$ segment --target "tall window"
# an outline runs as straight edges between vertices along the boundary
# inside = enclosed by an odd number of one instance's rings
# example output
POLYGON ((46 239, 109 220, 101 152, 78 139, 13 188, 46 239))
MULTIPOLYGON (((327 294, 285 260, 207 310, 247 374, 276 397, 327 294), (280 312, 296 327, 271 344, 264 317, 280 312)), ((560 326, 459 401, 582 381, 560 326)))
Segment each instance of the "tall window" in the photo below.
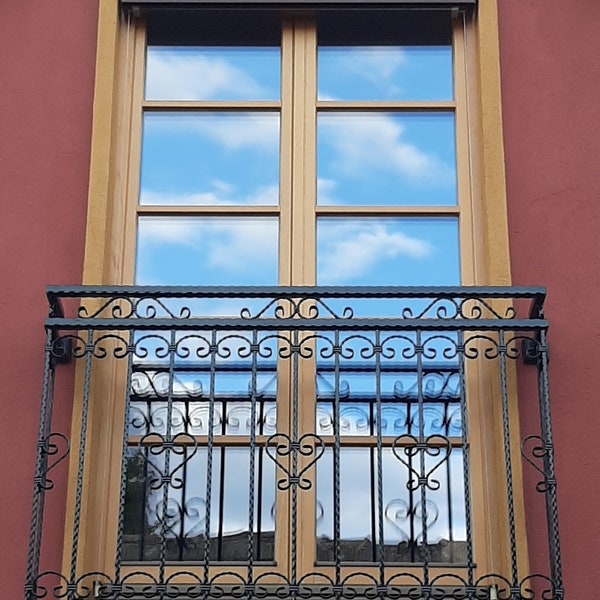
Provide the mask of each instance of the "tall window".
MULTIPOLYGON (((472 282, 471 201, 462 20, 447 11, 335 11, 286 15, 236 11, 151 14, 136 35, 128 229, 129 283, 140 285, 357 285, 454 286, 472 282)), ((326 570, 334 563, 377 563, 382 547, 388 564, 422 563, 422 547, 429 546, 428 562, 465 567, 465 495, 462 479, 460 393, 456 363, 442 358, 424 365, 401 346, 426 344, 427 339, 405 338, 386 365, 365 357, 361 344, 381 344, 374 334, 324 333, 310 341, 312 351, 292 375, 290 362, 271 360, 282 341, 267 332, 249 341, 242 330, 213 338, 228 351, 212 358, 192 346, 193 360, 181 355, 138 361, 132 378, 123 558, 134 563, 157 561, 167 535, 166 560, 200 562, 206 558, 205 525, 209 517, 211 564, 244 562, 250 553, 255 561, 287 571, 291 549, 291 529, 299 536, 299 574, 326 570), (278 478, 286 463, 276 450, 305 435, 311 448, 305 473, 307 493, 300 496, 292 525, 290 498, 278 478), (411 483, 416 439, 437 435, 449 445, 440 461, 432 451, 426 471, 438 470, 437 487, 425 494, 411 483), (161 446, 176 437, 180 444, 167 468, 161 446), (165 470, 178 471, 180 485, 168 487, 159 484, 165 470), (246 344, 263 347, 258 356, 235 353, 246 344), (255 474, 253 487, 246 483, 249 470, 255 474), (383 488, 376 492, 377 472, 383 488)), ((243 308, 235 299, 195 306, 200 315, 235 315, 243 308)), ((356 317, 393 315, 394 304, 363 302, 354 305, 356 317)), ((147 335, 151 355, 162 343, 178 345, 186 333, 147 335)), ((341 315, 345 303, 333 301, 327 308, 341 315)), ((260 302, 244 307, 260 312, 260 302)))

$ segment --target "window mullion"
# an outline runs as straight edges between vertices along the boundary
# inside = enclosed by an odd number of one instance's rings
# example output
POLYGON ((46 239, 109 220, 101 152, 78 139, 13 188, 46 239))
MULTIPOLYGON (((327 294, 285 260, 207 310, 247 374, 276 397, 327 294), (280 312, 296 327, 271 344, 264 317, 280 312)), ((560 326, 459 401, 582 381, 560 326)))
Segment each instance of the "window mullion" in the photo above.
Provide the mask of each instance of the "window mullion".
POLYGON ((294 125, 294 135, 292 149, 293 158, 292 215, 294 226, 292 238, 292 283, 296 285, 314 285, 316 276, 315 239, 316 170, 316 28, 314 20, 307 17, 298 17, 295 22, 294 41, 293 113, 294 125))
MULTIPOLYGON (((294 20, 293 71, 293 136, 291 149, 292 155, 292 220, 291 269, 293 285, 314 285, 316 281, 316 219, 315 215, 316 191, 316 26, 314 18, 299 14, 294 20)), ((291 524, 296 527, 297 547, 291 549, 290 560, 297 562, 294 570, 300 577, 314 570, 315 556, 315 489, 317 464, 313 464, 303 476, 311 481, 310 489, 298 489, 297 515, 291 515, 291 524)), ((310 332, 300 333, 298 340, 303 350, 298 362, 298 372, 294 382, 297 387, 290 395, 291 433, 295 430, 302 436, 315 431, 315 358, 306 358, 307 346, 315 343, 307 340, 310 332)), ((306 467, 314 457, 299 455, 297 467, 299 471, 306 467)), ((301 314, 307 313, 305 305, 301 314)))

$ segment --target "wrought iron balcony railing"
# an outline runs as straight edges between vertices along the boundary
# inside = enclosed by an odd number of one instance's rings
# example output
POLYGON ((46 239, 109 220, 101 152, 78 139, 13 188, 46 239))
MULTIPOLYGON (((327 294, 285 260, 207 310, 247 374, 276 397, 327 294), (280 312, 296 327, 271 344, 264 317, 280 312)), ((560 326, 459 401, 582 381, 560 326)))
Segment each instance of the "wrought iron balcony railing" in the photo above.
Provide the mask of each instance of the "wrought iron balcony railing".
POLYGON ((547 323, 543 315, 543 288, 230 288, 50 287, 47 341, 25 598, 111 599, 132 598, 259 598, 504 599, 563 599, 548 388, 547 323), (45 565, 48 559, 47 522, 65 517, 63 563, 45 565), (536 407, 537 429, 519 434, 519 406, 536 407), (71 433, 54 429, 57 404, 64 415, 66 402, 73 403, 71 433), (535 546, 537 557, 543 541, 546 568, 532 572, 528 566, 528 544, 535 546), (525 514, 546 514, 544 535, 536 525, 528 540, 525 514), (68 498, 62 508, 53 498, 68 498))

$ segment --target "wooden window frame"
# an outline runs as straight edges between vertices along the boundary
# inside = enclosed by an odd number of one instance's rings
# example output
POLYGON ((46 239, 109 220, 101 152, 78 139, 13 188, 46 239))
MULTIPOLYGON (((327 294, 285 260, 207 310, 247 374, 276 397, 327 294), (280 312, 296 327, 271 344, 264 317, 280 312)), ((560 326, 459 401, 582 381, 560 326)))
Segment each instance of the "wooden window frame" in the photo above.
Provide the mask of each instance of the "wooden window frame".
MULTIPOLYGON (((437 107, 456 111, 456 149, 459 204, 448 207, 350 207, 316 206, 315 196, 316 168, 310 156, 301 161, 304 172, 292 174, 291 158, 283 156, 280 168, 281 203, 280 207, 173 207, 168 214, 279 214, 281 232, 280 243, 292 249, 291 254, 303 253, 302 245, 315 246, 315 217, 354 213, 358 216, 381 216, 446 214, 460 218, 461 271, 464 285, 511 285, 504 173, 496 0, 480 0, 477 12, 462 21, 460 36, 455 34, 455 63, 466 66, 455 70, 455 101, 433 104, 437 107), (312 210, 303 210, 293 198, 312 194, 312 210), (291 233, 301 223, 301 235, 291 233)), ((141 86, 145 45, 143 28, 133 26, 131 16, 121 14, 118 0, 100 0, 94 113, 83 284, 124 284, 133 282, 134 223, 138 215, 165 214, 164 207, 138 207, 139 144, 141 137, 141 110, 168 106, 175 109, 209 108, 207 103, 160 103, 144 101, 141 86)), ((87 515, 101 515, 101 521, 89 526, 92 517, 83 518, 82 563, 98 568, 98 557, 111 564, 103 549, 114 547, 116 534, 110 526, 117 521, 113 510, 107 511, 115 481, 116 467, 101 474, 85 501, 87 515)), ((119 413, 113 403, 123 379, 113 364, 107 384, 96 384, 111 401, 91 409, 88 444, 92 449, 111 452, 117 465, 121 456, 119 413)), ((381 103, 345 103, 318 101, 312 107, 309 102, 294 103, 296 113, 281 112, 282 147, 298 122, 307 126, 306 140, 316 135, 316 112, 320 109, 373 109, 416 110, 430 108, 430 103, 409 102, 381 103)), ((480 549, 478 558, 488 572, 502 571, 507 559, 494 548, 494 532, 503 530, 501 523, 487 523, 485 527, 475 526, 475 542, 480 549)), ((473 471, 485 474, 472 491, 477 499, 491 498, 504 482, 496 480, 503 472, 495 466, 493 454, 474 455, 473 471)), ((315 260, 304 260, 299 268, 289 260, 280 267, 280 284, 301 285, 315 283, 315 260)), ((472 444, 482 443, 483 447, 498 436, 499 424, 491 421, 483 406, 476 406, 470 419, 478 425, 472 444)), ((316 90, 316 72, 308 72, 288 86, 291 75, 284 65, 282 72, 282 108, 290 104, 284 93, 306 94, 305 81, 316 90)), ((524 531, 523 499, 517 494, 517 530, 524 531)), ((473 383, 485 395, 488 377, 472 373, 473 383)), ((295 153, 311 152, 296 134, 293 139, 295 153)), ((517 395, 512 393, 511 421, 518 425, 517 395)), ((306 44, 310 33, 300 27, 295 31, 303 38, 294 41, 306 44)), ((509 388, 516 390, 515 374, 509 374, 509 388)), ((516 477, 520 479, 520 466, 516 460, 516 477)), ((262 103, 264 108, 274 108, 274 103, 262 103)), ((216 110, 224 103, 211 103, 216 110)), ((65 561, 70 550, 65 546, 65 561)), ((306 564, 314 562, 309 555, 306 564)))

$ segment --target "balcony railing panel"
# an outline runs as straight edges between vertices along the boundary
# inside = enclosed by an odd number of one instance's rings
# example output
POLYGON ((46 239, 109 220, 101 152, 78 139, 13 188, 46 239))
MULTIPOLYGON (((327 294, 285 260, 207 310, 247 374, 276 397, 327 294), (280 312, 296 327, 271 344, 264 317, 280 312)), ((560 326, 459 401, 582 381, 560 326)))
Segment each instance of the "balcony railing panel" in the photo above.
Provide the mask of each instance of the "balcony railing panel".
POLYGON ((548 387, 546 332, 542 288, 227 288, 51 287, 48 291, 47 341, 25 599, 36 598, 313 598, 454 598, 556 599, 563 598, 548 387), (43 565, 44 513, 56 469, 67 469, 69 473, 65 561, 60 569, 43 565), (529 493, 547 514, 547 572, 527 573, 526 530, 518 508, 529 493), (76 391, 71 435, 53 428, 53 407, 55 378, 74 374, 76 391), (518 399, 539 406, 539 428, 515 440, 515 368, 537 383, 518 399), (490 571, 477 564, 482 538, 497 530, 498 560, 490 571), (97 551, 89 541, 98 521, 112 528, 97 551), (497 498, 481 497, 482 476, 506 483, 494 484, 497 498), (521 464, 537 476, 534 490, 522 489, 521 464), (118 443, 98 446, 98 428, 118 443), (481 412, 489 412, 490 431, 481 433, 481 412), (481 468, 480 453, 495 461, 493 470, 481 468), (112 511, 102 503, 98 489, 108 490, 112 511), (97 478, 107 477, 113 482, 103 487, 97 478))

